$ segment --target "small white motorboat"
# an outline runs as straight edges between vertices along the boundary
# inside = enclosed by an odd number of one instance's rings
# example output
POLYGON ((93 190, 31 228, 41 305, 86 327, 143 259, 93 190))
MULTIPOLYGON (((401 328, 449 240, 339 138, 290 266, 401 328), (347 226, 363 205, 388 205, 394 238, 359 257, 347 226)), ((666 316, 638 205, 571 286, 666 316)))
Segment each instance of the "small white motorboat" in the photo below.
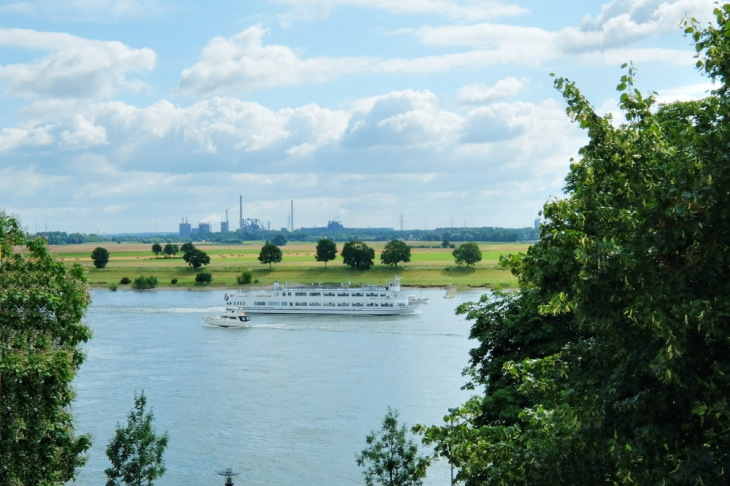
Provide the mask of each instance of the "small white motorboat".
POLYGON ((212 316, 203 318, 204 322, 209 325, 224 328, 245 328, 250 327, 251 319, 244 311, 238 314, 230 313, 220 316, 212 316))
POLYGON ((418 297, 411 295, 408 298, 409 304, 427 304, 429 299, 429 298, 418 297))

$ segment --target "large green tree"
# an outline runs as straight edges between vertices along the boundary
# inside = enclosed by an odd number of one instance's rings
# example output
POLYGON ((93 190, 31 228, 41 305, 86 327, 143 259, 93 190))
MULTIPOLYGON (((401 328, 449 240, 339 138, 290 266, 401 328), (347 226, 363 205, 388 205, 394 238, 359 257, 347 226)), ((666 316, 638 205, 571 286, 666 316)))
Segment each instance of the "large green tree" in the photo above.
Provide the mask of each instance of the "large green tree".
POLYGON ((89 435, 77 436, 70 407, 75 395, 71 382, 85 359, 81 344, 91 339, 91 330, 81 321, 90 302, 85 269, 79 264, 67 265, 56 260, 42 239, 28 240, 16 220, 0 212, 0 484, 10 486, 33 485, 59 485, 72 480, 76 469, 84 464, 86 451, 91 444, 89 435), (14 253, 15 245, 24 245, 25 253, 14 253))
POLYGON ((357 459, 358 466, 364 467, 363 475, 367 486, 378 484, 385 486, 419 486, 423 484, 423 480, 429 462, 427 457, 419 456, 417 446, 412 440, 408 439, 405 424, 399 427, 397 412, 388 407, 387 412, 380 431, 373 431, 366 437, 367 447, 360 454, 357 459))
POLYGON ((167 258, 175 255, 180 251, 178 246, 176 244, 168 243, 167 243, 164 248, 163 250, 167 258))
POLYGON ((163 250, 162 246, 158 243, 154 243, 152 246, 151 251, 157 256, 159 256, 163 251, 163 250))
POLYGON ((163 475, 166 470, 163 458, 164 452, 168 444, 168 434, 157 435, 153 426, 154 416, 152 411, 146 412, 146 397, 143 390, 138 396, 135 392, 134 403, 134 409, 128 414, 126 428, 117 424, 114 437, 109 441, 105 452, 112 465, 104 471, 108 479, 105 486, 152 486, 155 480, 163 475))
POLYGON ((355 269, 367 270, 372 266, 375 255, 374 250, 364 243, 357 240, 352 240, 344 244, 341 254, 343 258, 343 263, 349 265, 355 269))
POLYGON ((649 484, 674 485, 726 483, 730 464, 730 305, 730 176, 727 153, 730 141, 730 5, 715 9, 718 24, 701 30, 690 20, 686 32, 694 37, 699 55, 698 67, 716 81, 718 88, 703 100, 657 105, 654 94, 643 95, 634 85, 635 70, 631 66, 619 82, 621 120, 598 115, 573 82, 560 78, 555 83, 568 103, 567 114, 588 132, 589 143, 581 149, 566 179, 567 198, 546 203, 540 240, 524 254, 511 256, 502 262, 518 276, 522 291, 536 292, 539 301, 529 305, 542 316, 569 319, 572 336, 559 352, 543 356, 535 350, 528 359, 507 359, 502 368, 517 380, 527 403, 514 424, 481 424, 482 408, 473 400, 455 411, 445 426, 428 429, 426 438, 461 468, 459 478, 467 484, 649 484))
POLYGON ((107 249, 100 247, 96 247, 91 254, 91 258, 95 267, 99 269, 104 268, 107 264, 109 260, 109 253, 107 249))
POLYGON ((272 243, 266 242, 264 246, 261 249, 258 259, 262 264, 269 264, 271 269, 272 263, 278 263, 282 261, 282 252, 280 248, 272 243))
POLYGON ((473 242, 468 242, 462 244, 451 253, 455 259, 455 263, 458 265, 466 264, 468 267, 473 264, 477 263, 482 260, 482 253, 477 243, 473 242))
POLYGON ((207 265, 210 263, 210 259, 209 255, 205 252, 196 248, 192 249, 192 250, 185 252, 183 257, 184 261, 194 268, 197 269, 203 265, 207 265))
POLYGON ((315 260, 318 262, 324 262, 326 268, 328 260, 329 261, 335 260, 337 253, 337 247, 335 242, 327 238, 323 238, 318 241, 316 247, 315 260))
POLYGON ((399 262, 403 262, 405 263, 410 262, 411 250, 407 244, 401 240, 395 240, 390 241, 386 244, 383 251, 380 256, 380 258, 383 264, 391 265, 395 265, 396 269, 399 262))

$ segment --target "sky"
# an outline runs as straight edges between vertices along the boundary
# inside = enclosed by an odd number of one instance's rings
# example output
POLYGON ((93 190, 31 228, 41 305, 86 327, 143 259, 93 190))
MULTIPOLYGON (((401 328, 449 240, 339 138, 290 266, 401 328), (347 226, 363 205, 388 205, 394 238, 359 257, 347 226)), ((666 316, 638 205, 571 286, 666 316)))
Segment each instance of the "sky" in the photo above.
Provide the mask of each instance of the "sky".
POLYGON ((244 217, 256 217, 275 228, 287 227, 290 201, 294 200, 294 227, 320 226, 337 217, 347 227, 399 227, 402 214, 405 230, 453 226, 530 227, 546 200, 563 196, 564 179, 586 136, 565 114, 565 103, 552 85, 551 73, 574 80, 600 113, 616 112, 621 64, 631 61, 638 69, 638 88, 658 92, 661 102, 701 98, 712 85, 694 69, 694 47, 678 26, 683 16, 695 17, 704 24, 711 21, 715 0, 349 0, 263 0, 200 2, 185 0, 0 0, 0 209, 18 216, 31 233, 42 230, 93 233, 176 231, 181 220, 219 222, 227 216, 235 229, 242 195, 244 217))

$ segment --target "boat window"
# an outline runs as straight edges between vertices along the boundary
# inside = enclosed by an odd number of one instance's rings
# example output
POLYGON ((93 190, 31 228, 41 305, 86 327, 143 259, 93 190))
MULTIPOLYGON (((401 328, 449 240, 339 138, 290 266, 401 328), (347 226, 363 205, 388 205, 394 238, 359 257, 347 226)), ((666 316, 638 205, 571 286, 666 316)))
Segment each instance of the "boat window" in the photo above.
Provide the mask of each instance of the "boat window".
POLYGON ((371 297, 377 297, 378 295, 378 293, 376 292, 369 292, 365 294, 366 296, 371 297))
POLYGON ((307 303, 305 302, 296 302, 295 305, 298 306, 307 306, 307 303))
POLYGON ((274 292, 273 295, 275 296, 279 296, 279 292, 274 292))
POLYGON ((393 307, 393 304, 391 303, 381 303, 380 306, 383 307, 393 307))
POLYGON ((387 295, 384 293, 380 293, 380 295, 379 293, 380 297, 384 297, 387 295))
POLYGON ((307 293, 305 292, 295 292, 295 296, 307 296, 307 293))
POLYGON ((236 320, 236 317, 234 316, 229 316, 228 319, 236 320))
POLYGON ((254 302, 254 305, 257 306, 264 306, 267 304, 264 302, 254 302))
POLYGON ((321 306, 321 303, 317 302, 311 302, 310 301, 309 306, 321 306))
POLYGON ((323 296, 329 296, 334 297, 335 295, 335 293, 333 292, 325 292, 324 291, 323 296))
POLYGON ((342 307, 349 307, 350 305, 351 304, 344 302, 346 303, 337 303, 337 306, 342 307))
POLYGON ((338 291, 337 296, 345 296, 345 297, 349 296, 349 293, 347 292, 339 292, 338 291))
POLYGON ((333 302, 327 302, 323 303, 323 306, 333 306, 337 305, 333 302))
POLYGON ((403 303, 398 303, 399 308, 400 307, 403 307, 407 304, 403 303))
POLYGON ((278 306, 281 304, 278 302, 268 302, 267 305, 270 306, 278 306))
POLYGON ((363 297, 363 293, 359 292, 355 292, 351 294, 353 297, 363 297))
POLYGON ((309 296, 319 296, 322 294, 319 292, 311 292, 310 291, 309 296))
POLYGON ((375 307, 378 305, 375 303, 368 303, 367 306, 370 307, 375 307))
POLYGON ((362 303, 353 303, 352 306, 355 307, 364 307, 364 304, 362 303))

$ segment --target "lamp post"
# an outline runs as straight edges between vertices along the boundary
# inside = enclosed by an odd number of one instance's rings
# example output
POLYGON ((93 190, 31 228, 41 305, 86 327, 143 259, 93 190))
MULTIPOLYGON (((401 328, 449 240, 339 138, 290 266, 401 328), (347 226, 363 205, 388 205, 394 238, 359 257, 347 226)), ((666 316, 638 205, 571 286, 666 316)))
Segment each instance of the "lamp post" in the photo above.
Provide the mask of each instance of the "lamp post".
MULTIPOLYGON (((452 460, 451 455, 451 447, 449 444, 449 458, 451 469, 451 483, 450 481, 451 486, 455 485, 454 484, 454 469, 452 460)), ((453 413, 456 409, 454 408, 448 408, 449 414, 453 413)), ((450 424, 450 428, 454 428, 451 426, 450 424)), ((451 425, 451 421, 450 419, 450 423, 451 425)))
POLYGON ((233 477, 238 475, 241 473, 239 472, 234 472, 232 468, 225 468, 227 469, 221 471, 217 471, 217 474, 226 477, 226 480, 224 484, 226 486, 234 486, 233 477))

